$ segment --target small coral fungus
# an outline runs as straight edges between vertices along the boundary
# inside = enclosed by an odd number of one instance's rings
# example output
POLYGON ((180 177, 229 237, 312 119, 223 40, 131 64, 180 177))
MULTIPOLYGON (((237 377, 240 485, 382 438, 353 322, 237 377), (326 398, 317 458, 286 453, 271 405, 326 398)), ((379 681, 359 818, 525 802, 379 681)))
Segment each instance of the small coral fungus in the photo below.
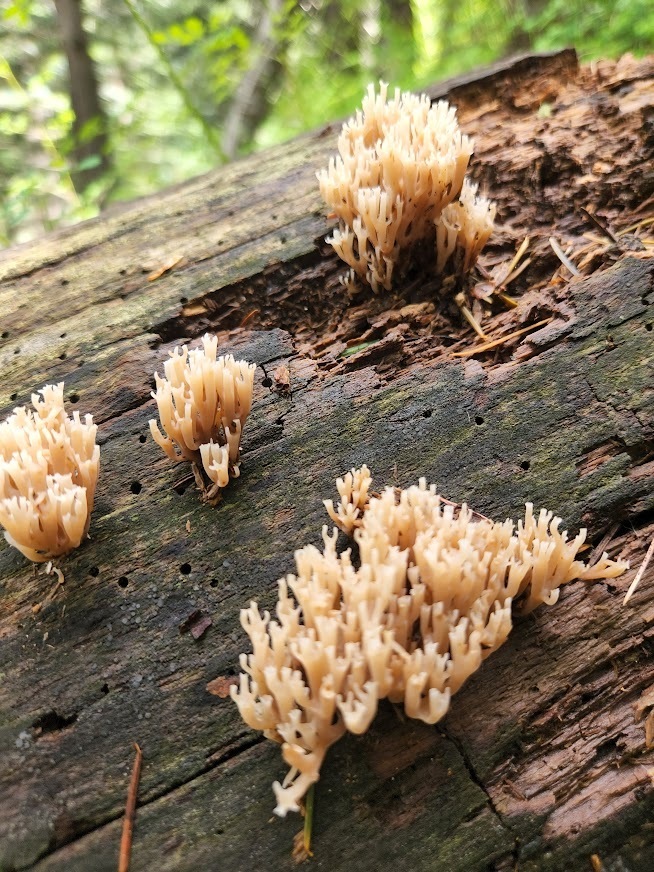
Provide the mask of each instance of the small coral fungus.
POLYGON ((241 656, 240 686, 231 691, 245 722, 282 744, 282 754, 290 769, 283 783, 274 783, 278 815, 298 809, 301 798, 318 778, 326 750, 346 731, 359 734, 367 730, 383 697, 404 705, 407 715, 434 724, 446 714, 452 695, 506 639, 512 627, 512 610, 527 612, 541 603, 554 604, 561 585, 572 580, 611 577, 620 574, 626 566, 605 556, 592 569, 576 558, 586 531, 571 540, 559 530, 560 520, 544 510, 535 515, 528 503, 524 520, 495 523, 444 501, 424 481, 403 491, 388 487, 380 496, 369 496, 370 475, 366 467, 353 471, 338 483, 341 500, 337 510, 328 502, 328 512, 344 530, 353 534, 359 553, 355 564, 350 549, 338 554, 335 535, 323 528, 324 549, 309 545, 295 552, 297 573, 280 580, 276 620, 253 603, 241 613, 241 623, 251 639, 253 653, 241 656))
POLYGON ((6 421, 0 424, 0 522, 5 529, 5 539, 33 562, 43 562, 62 555, 77 547, 87 535, 99 470, 100 449, 95 442, 97 428, 89 414, 83 420, 76 410, 71 418, 65 414, 63 396, 64 384, 46 386, 32 396, 33 410, 18 406, 6 421))
POLYGON ((239 457, 242 430, 251 408, 255 365, 236 360, 232 355, 217 356, 217 337, 206 334, 202 340, 202 348, 188 350, 187 346, 176 348, 164 364, 164 378, 155 373, 157 391, 152 394, 157 403, 160 421, 166 435, 161 433, 154 418, 149 423, 152 436, 170 458, 176 461, 189 460, 196 470, 201 466, 213 485, 206 494, 207 498, 214 498, 230 479, 240 474, 239 457))
POLYGON ((379 93, 370 84, 361 109, 343 127, 338 142, 339 156, 331 158, 328 168, 317 173, 322 197, 339 219, 339 226, 328 240, 338 254, 351 267, 347 283, 353 289, 356 277, 369 285, 375 293, 391 289, 395 273, 406 264, 417 244, 434 246, 433 265, 436 273, 451 272, 464 273, 471 269, 494 228, 495 205, 477 193, 477 187, 464 178, 473 149, 472 139, 460 132, 455 109, 442 100, 432 106, 427 95, 416 96, 396 90, 394 97, 388 98, 388 86, 381 82, 379 93))

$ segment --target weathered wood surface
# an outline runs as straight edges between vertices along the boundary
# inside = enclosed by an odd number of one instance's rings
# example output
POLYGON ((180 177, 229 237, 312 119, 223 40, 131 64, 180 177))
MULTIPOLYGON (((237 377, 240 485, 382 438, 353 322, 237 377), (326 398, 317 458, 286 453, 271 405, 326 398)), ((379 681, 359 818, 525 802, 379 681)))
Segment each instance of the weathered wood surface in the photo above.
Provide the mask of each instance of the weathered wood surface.
MULTIPOLYGON (((277 747, 244 727, 233 704, 206 693, 209 679, 234 675, 247 642, 237 615, 250 598, 272 606, 278 577, 293 569, 292 550, 321 536, 322 498, 333 494, 333 478, 352 465, 367 461, 378 485, 428 476, 445 494, 498 518, 520 515, 525 499, 559 510, 570 529, 587 522, 594 542, 618 520, 610 550, 639 564, 654 531, 652 485, 654 260, 599 249, 589 277, 569 281, 547 244, 551 234, 578 247, 590 226, 577 206, 593 207, 622 229, 652 212, 654 63, 626 61, 581 71, 569 53, 526 60, 448 89, 466 129, 477 137, 475 172, 499 203, 501 224, 489 255, 508 259, 525 234, 532 236, 532 264, 511 289, 521 302, 517 311, 495 313, 486 326, 492 335, 551 316, 549 325, 497 352, 465 360, 451 354, 474 343, 454 313, 425 305, 430 291, 414 281, 392 300, 348 302, 336 280, 341 267, 321 241, 328 230, 313 175, 334 148, 336 126, 228 167, 113 214, 0 256, 0 407, 5 413, 43 383, 64 379, 71 407, 92 412, 100 425, 102 468, 90 541, 63 562, 65 590, 34 614, 53 584, 8 547, 0 548, 0 870, 115 870, 134 740, 145 751, 131 868, 135 870, 291 869, 290 844, 301 819, 273 820, 271 782, 285 771, 277 747), (153 370, 179 338, 199 336, 206 327, 221 331, 221 344, 259 363, 254 409, 245 431, 243 472, 216 509, 203 506, 147 434, 153 370), (199 642, 177 628, 195 607, 211 615, 214 623, 199 642), (268 379, 282 360, 291 366, 292 397, 279 395, 268 379), (180 255, 185 259, 153 282, 146 276, 180 255), (361 340, 375 343, 348 358, 340 352, 361 340)), ((635 570, 609 584, 569 585, 558 604, 519 621, 508 642, 456 696, 447 718, 435 728, 403 720, 385 707, 367 737, 343 739, 330 753, 317 792, 313 868, 336 870, 555 870, 588 869, 595 853, 608 871, 654 869, 654 760, 633 710, 640 695, 654 680, 654 566, 626 609, 621 600, 635 570)))

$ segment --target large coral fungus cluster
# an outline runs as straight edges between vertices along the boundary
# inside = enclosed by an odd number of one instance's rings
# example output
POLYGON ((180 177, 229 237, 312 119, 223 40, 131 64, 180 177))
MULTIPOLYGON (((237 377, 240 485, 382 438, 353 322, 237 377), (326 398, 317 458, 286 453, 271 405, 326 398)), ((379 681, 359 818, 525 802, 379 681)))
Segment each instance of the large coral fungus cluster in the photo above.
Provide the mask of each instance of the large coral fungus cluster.
POLYGON ((32 561, 43 562, 62 555, 78 546, 87 534, 99 470, 100 449, 95 442, 97 428, 89 414, 83 420, 77 411, 69 418, 64 409, 63 390, 64 384, 46 386, 37 394, 32 395, 33 410, 18 406, 6 421, 0 424, 0 522, 5 529, 5 539, 32 561))
POLYGON ((217 337, 206 334, 202 340, 202 347, 193 350, 174 348, 164 366, 164 378, 155 373, 156 391, 153 395, 157 403, 160 421, 166 435, 162 434, 153 418, 149 423, 152 436, 170 458, 176 461, 187 460, 193 462, 195 470, 202 467, 213 485, 207 493, 208 498, 215 497, 231 478, 240 475, 239 456, 242 430, 251 408, 255 365, 237 360, 231 355, 217 356, 217 337))
POLYGON ((541 603, 555 603, 561 585, 576 578, 587 579, 619 575, 626 566, 604 557, 592 569, 576 559, 586 531, 570 541, 559 529, 560 520, 544 510, 536 516, 528 503, 524 521, 496 523, 442 500, 424 481, 403 491, 388 487, 381 495, 368 497, 371 476, 365 467, 338 481, 342 500, 336 512, 328 503, 329 512, 345 530, 353 530, 359 556, 336 550, 337 530, 331 535, 323 528, 324 549, 309 545, 296 552, 297 573, 280 580, 276 620, 267 612, 261 615, 255 602, 242 612, 241 621, 252 642, 253 654, 242 655, 240 685, 231 692, 246 723, 282 744, 282 754, 290 769, 283 784, 274 783, 278 815, 297 808, 306 790, 318 779, 325 752, 345 731, 360 734, 369 727, 381 698, 403 703, 407 714, 433 725, 447 713, 451 697, 489 654, 505 641, 512 627, 512 607, 527 612, 541 603))
POLYGON ((492 231, 496 207, 488 200, 478 195, 476 186, 464 178, 473 149, 472 139, 460 132, 455 110, 442 100, 432 106, 427 95, 417 96, 397 90, 392 98, 388 99, 388 86, 382 81, 379 93, 370 85, 361 110, 343 126, 338 142, 339 156, 331 158, 328 168, 317 173, 322 197, 340 220, 339 227, 328 240, 342 259, 351 267, 348 282, 351 288, 357 276, 372 287, 373 291, 390 290, 398 262, 418 243, 435 246, 433 262, 438 273, 448 269, 463 273, 471 269, 492 231))

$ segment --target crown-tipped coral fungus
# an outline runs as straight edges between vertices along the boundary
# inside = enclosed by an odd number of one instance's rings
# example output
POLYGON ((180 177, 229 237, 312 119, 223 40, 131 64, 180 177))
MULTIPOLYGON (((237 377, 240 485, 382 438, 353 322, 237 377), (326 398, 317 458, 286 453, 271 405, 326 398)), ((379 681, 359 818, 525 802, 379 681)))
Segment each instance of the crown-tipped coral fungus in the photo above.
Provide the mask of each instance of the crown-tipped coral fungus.
POLYGON ((240 685, 231 692, 245 722, 282 744, 282 755, 290 768, 283 783, 274 783, 278 815, 298 809, 300 800, 319 775, 325 752, 344 732, 361 733, 367 730, 383 697, 404 704, 407 715, 434 724, 448 711, 451 697, 489 654, 505 641, 512 627, 512 606, 525 613, 541 603, 556 603, 560 585, 577 578, 604 578, 620 574, 626 566, 604 557, 592 569, 576 558, 586 531, 570 541, 559 529, 560 520, 543 510, 536 516, 528 503, 524 521, 496 523, 444 501, 422 478, 419 485, 400 491, 389 487, 380 495, 368 496, 371 475, 366 468, 353 471, 338 483, 342 500, 336 512, 329 503, 328 512, 342 528, 353 534, 359 552, 356 562, 350 550, 336 552, 336 537, 323 528, 323 550, 309 544, 295 553, 297 573, 280 580, 276 620, 253 603, 241 613, 241 623, 251 639, 253 653, 241 657, 240 685))
POLYGON ((493 229, 495 206, 487 199, 478 195, 476 186, 464 179, 473 150, 473 141, 459 130, 455 109, 443 100, 432 105, 428 96, 401 92, 397 88, 393 97, 388 97, 388 85, 381 81, 378 94, 370 84, 361 108, 343 127, 338 140, 339 156, 330 158, 329 167, 317 173, 322 197, 339 219, 339 226, 328 240, 338 254, 350 267, 348 286, 353 289, 356 276, 367 283, 375 293, 391 289, 394 275, 418 243, 435 246, 433 261, 436 272, 441 273, 447 268, 454 272, 465 273, 472 267, 493 229))
POLYGON ((153 418, 149 423, 152 436, 170 458, 176 461, 189 460, 196 470, 201 466, 213 485, 206 494, 207 499, 213 499, 230 479, 240 474, 239 457, 242 430, 251 408, 255 365, 237 360, 231 355, 217 356, 217 337, 208 334, 203 337, 201 348, 189 350, 186 345, 171 352, 170 357, 164 364, 164 376, 155 373, 156 389, 154 394, 164 435, 153 418))
POLYGON ((70 418, 64 411, 63 383, 46 386, 32 396, 33 410, 19 406, 0 427, 0 523, 5 529, 5 539, 33 562, 43 562, 62 555, 77 547, 87 535, 99 470, 100 449, 95 442, 97 428, 89 414, 83 420, 76 410, 70 418))

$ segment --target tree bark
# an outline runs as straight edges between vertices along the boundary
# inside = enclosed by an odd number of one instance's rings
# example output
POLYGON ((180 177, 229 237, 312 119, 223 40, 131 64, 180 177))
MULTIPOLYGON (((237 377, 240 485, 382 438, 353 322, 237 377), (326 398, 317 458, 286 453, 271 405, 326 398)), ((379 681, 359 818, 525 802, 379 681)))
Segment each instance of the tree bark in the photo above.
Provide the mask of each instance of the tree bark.
POLYGON ((71 104, 75 117, 73 126, 74 156, 77 166, 82 165, 82 169, 73 169, 72 175, 77 189, 82 190, 95 180, 101 177, 109 167, 109 157, 107 153, 107 122, 99 95, 97 78, 94 63, 89 53, 86 33, 83 26, 82 0, 54 0, 62 45, 68 61, 71 104), (85 162, 95 161, 94 165, 84 166, 85 162))
POLYGON ((344 268, 324 241, 332 225, 318 196, 315 174, 336 150, 337 124, 35 243, 1 253, 0 417, 45 383, 64 381, 68 408, 92 413, 100 427, 101 471, 89 540, 60 563, 66 585, 51 597, 54 581, 2 543, 0 562, 0 869, 46 872, 115 872, 135 741, 143 750, 131 872, 293 870, 291 838, 303 825, 298 815, 271 821, 272 783, 286 772, 277 746, 244 726, 232 701, 206 692, 211 679, 233 680, 248 644, 238 613, 253 599, 273 610, 277 579, 293 571, 293 550, 319 538, 336 476, 366 461, 378 488, 429 479, 444 495, 497 519, 521 516, 526 499, 558 511, 571 534, 587 525, 591 545, 631 560, 632 570, 608 583, 566 585, 558 603, 517 621, 507 642, 454 697, 447 718, 431 728, 385 705, 364 737, 347 736, 330 751, 316 789, 312 869, 333 871, 564 872, 596 868, 649 872, 654 866, 652 752, 634 712, 654 674, 654 564, 627 608, 621 602, 654 534, 652 343, 654 260, 646 246, 654 216, 651 135, 654 60, 602 62, 578 70, 573 52, 504 63, 429 89, 457 104, 462 129, 475 138, 474 175, 498 204, 498 226, 481 264, 508 264, 527 235, 531 264, 506 290, 519 305, 496 307, 483 326, 493 339, 522 334, 485 351, 433 277, 410 274, 394 295, 350 298, 338 279, 344 268), (258 363, 253 408, 244 430, 242 471, 214 508, 200 503, 188 467, 172 465, 149 436, 152 379, 174 345, 197 340, 207 330, 217 332, 221 349, 258 363), (179 629, 196 608, 214 621, 199 641, 179 629), (551 249, 550 236, 566 248, 583 275, 572 276, 551 249), (594 208, 620 244, 591 224, 576 204, 594 208), (272 374, 282 362, 290 368, 291 391, 277 390, 272 374))
POLYGON ((237 155, 239 146, 250 138, 267 113, 269 92, 275 78, 283 74, 283 69, 277 58, 280 47, 279 17, 283 5, 282 0, 263 0, 260 19, 253 40, 255 48, 255 57, 239 83, 231 102, 226 117, 222 142, 223 151, 227 158, 232 159, 237 155))
POLYGON ((342 0, 327 0, 320 7, 318 12, 323 28, 321 41, 325 48, 325 57, 330 64, 343 66, 347 59, 358 54, 359 50, 361 3, 347 3, 342 0))
POLYGON ((386 5, 390 19, 410 32, 412 28, 413 20, 413 14, 411 0, 389 0, 386 5))
MULTIPOLYGON (((525 52, 531 50, 533 43, 533 37, 531 31, 527 30, 524 25, 525 21, 521 21, 515 27, 509 39, 505 50, 507 55, 509 55, 519 52, 525 52)), ((547 0, 507 0, 507 9, 515 16, 516 12, 520 12, 523 19, 534 18, 540 14, 546 6, 547 0)))

